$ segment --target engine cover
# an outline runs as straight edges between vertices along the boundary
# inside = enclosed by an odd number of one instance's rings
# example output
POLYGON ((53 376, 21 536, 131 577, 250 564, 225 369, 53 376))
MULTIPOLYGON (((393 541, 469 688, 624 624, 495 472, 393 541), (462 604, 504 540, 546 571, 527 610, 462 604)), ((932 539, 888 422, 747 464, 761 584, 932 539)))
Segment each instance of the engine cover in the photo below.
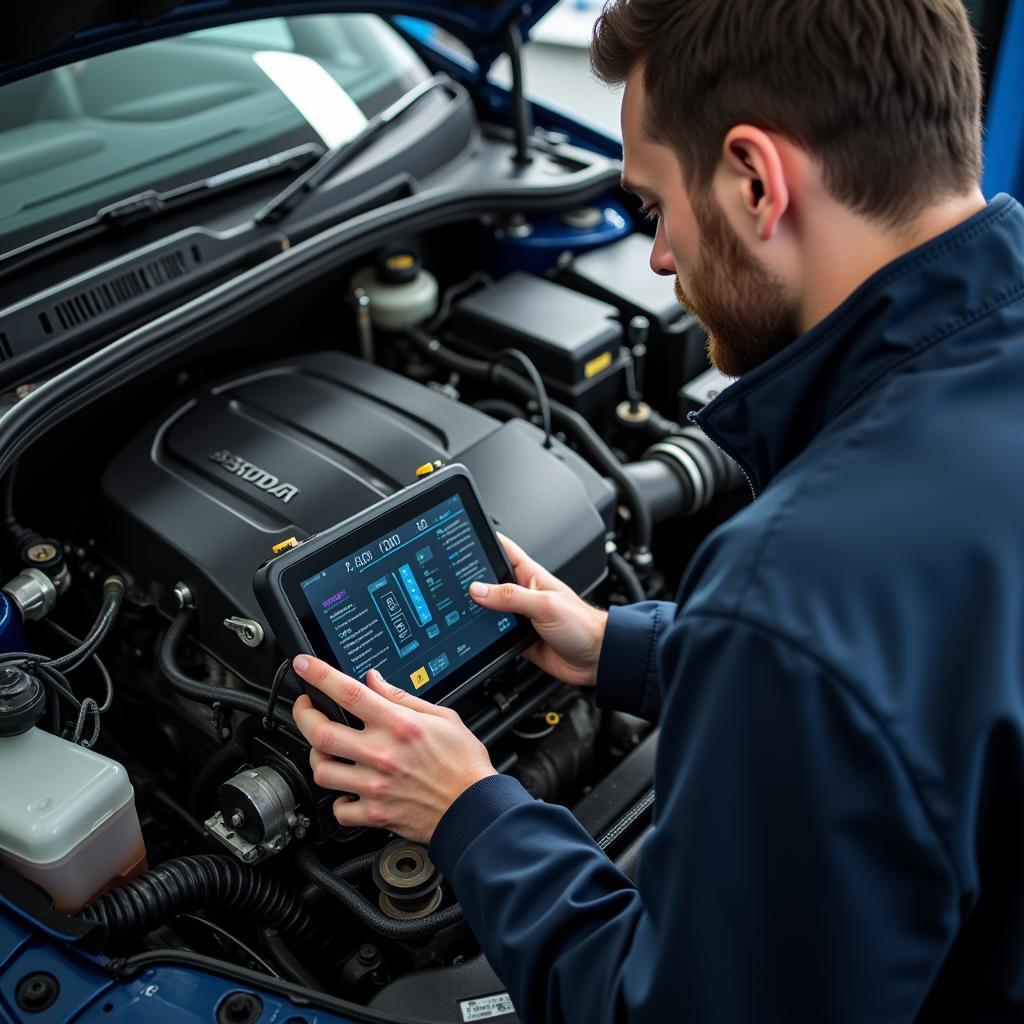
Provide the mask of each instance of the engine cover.
POLYGON ((474 475, 486 509, 497 527, 523 545, 531 554, 581 592, 592 588, 605 572, 604 539, 615 506, 611 486, 572 451, 559 445, 545 451, 540 432, 524 421, 501 423, 428 387, 368 363, 337 353, 319 353, 265 366, 206 387, 150 424, 112 460, 102 478, 103 506, 97 531, 98 548, 130 580, 132 598, 174 614, 173 588, 179 580, 188 584, 196 600, 198 639, 211 654, 252 685, 266 689, 282 655, 252 593, 253 572, 271 556, 274 545, 293 536, 301 540, 351 516, 412 481, 417 466, 433 460, 464 463, 474 475), (229 616, 256 620, 265 630, 264 640, 252 648, 223 624, 229 616))

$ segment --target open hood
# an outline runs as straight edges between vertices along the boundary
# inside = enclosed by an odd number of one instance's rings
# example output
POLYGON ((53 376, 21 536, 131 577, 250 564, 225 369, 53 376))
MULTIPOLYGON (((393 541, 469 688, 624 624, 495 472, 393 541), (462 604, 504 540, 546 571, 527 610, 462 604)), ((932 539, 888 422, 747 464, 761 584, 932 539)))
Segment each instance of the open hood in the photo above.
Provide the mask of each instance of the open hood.
POLYGON ((309 13, 369 12, 387 16, 403 15, 427 19, 456 36, 475 53, 479 64, 486 69, 504 48, 502 35, 510 21, 517 19, 524 39, 531 28, 558 0, 537 0, 527 5, 518 0, 334 0, 199 0, 183 3, 176 0, 77 0, 72 4, 62 0, 39 0, 30 4, 12 4, 5 13, 5 30, 0 37, 0 85, 64 64, 150 40, 224 24, 260 18, 309 13))

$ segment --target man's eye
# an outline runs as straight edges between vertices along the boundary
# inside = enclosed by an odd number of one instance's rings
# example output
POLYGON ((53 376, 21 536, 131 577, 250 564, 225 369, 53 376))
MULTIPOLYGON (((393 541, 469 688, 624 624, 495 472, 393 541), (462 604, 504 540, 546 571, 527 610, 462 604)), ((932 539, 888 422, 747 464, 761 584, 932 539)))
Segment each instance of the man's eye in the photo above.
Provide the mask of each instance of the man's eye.
POLYGON ((653 223, 658 221, 660 218, 660 210, 655 204, 641 208, 640 213, 646 220, 653 223))

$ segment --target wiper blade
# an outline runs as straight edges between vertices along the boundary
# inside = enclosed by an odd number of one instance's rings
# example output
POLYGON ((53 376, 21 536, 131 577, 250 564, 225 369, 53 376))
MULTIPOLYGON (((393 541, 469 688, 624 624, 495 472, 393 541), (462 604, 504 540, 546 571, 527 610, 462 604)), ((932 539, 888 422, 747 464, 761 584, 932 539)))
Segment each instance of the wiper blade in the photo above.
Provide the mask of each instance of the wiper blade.
POLYGON ((450 87, 451 81, 446 75, 437 74, 413 87, 382 111, 370 118, 357 134, 325 152, 318 161, 301 174, 255 216, 254 222, 258 224, 278 221, 300 204, 327 179, 362 152, 400 116, 429 94, 438 89, 450 87))
POLYGON ((0 278, 16 266, 20 269, 42 257, 81 243, 114 227, 142 221, 203 201, 207 198, 262 179, 311 164, 315 167, 324 153, 323 147, 316 143, 307 143, 163 192, 148 190, 128 196, 100 208, 90 217, 32 241, 0 255, 0 278))

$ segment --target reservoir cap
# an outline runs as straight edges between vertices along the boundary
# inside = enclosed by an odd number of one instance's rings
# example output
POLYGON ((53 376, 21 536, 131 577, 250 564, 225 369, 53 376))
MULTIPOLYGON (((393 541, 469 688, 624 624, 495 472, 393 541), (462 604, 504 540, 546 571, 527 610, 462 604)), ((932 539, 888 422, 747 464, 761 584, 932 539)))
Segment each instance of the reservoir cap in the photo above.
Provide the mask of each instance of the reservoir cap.
POLYGON ((0 667, 0 737, 17 736, 30 730, 42 716, 45 709, 45 693, 39 680, 18 668, 11 666, 0 667))

